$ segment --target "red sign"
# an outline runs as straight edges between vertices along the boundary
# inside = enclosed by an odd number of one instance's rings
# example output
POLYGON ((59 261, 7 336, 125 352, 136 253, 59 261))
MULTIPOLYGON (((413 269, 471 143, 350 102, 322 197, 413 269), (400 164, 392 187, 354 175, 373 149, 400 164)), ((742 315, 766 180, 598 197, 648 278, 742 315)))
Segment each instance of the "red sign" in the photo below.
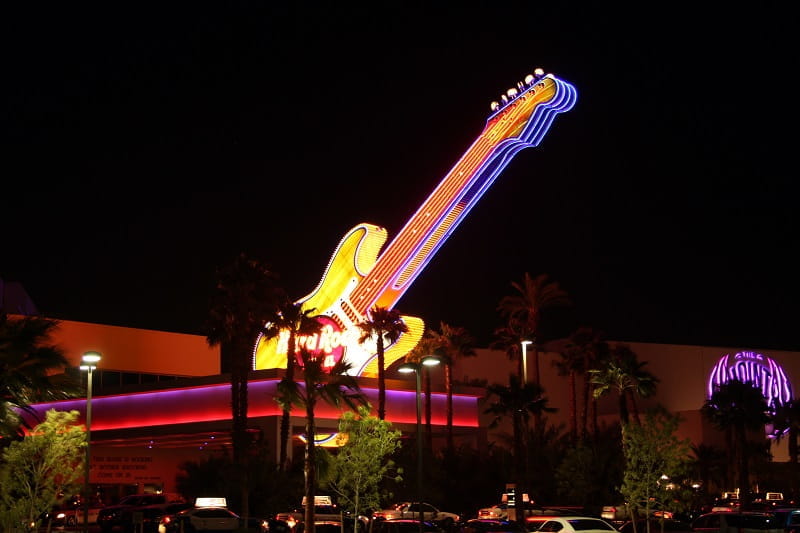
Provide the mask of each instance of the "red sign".
POLYGON ((329 317, 324 315, 313 317, 323 326, 319 334, 298 336, 296 340, 296 351, 295 355, 296 363, 301 369, 304 365, 299 351, 304 348, 316 357, 325 357, 321 366, 325 369, 330 370, 335 364, 341 360, 344 355, 345 349, 345 344, 343 341, 343 332, 337 323, 329 317))

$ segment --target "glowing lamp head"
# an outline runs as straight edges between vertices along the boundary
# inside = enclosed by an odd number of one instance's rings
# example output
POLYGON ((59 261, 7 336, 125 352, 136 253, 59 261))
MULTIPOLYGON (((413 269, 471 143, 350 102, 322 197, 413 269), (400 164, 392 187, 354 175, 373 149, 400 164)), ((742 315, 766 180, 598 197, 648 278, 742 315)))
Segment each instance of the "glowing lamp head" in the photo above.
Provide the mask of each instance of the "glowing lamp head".
POLYGON ((83 354, 82 359, 82 363, 89 365, 93 365, 97 363, 101 360, 101 356, 98 352, 90 351, 83 354))
POLYGON ((402 363, 398 368, 398 372, 400 373, 407 374, 416 372, 417 368, 417 365, 413 363, 402 363))
POLYGON ((425 356, 417 363, 410 362, 401 364, 397 369, 399 373, 405 373, 403 374, 413 373, 417 372, 422 366, 438 366, 441 362, 439 358, 435 356, 425 356))

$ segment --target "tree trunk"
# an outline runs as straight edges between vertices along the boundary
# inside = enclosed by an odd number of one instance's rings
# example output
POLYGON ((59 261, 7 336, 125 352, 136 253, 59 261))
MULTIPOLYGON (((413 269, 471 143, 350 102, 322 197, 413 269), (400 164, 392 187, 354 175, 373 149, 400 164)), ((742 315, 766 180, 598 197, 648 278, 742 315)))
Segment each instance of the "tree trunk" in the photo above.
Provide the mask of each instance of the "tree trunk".
POLYGON ((376 344, 378 364, 378 417, 381 421, 385 419, 386 386, 385 381, 385 358, 384 349, 383 334, 379 332, 377 336, 376 344))
POLYGON ((641 422, 639 414, 638 408, 633 390, 629 389, 626 392, 626 393, 630 402, 630 406, 631 414, 633 420, 637 425, 641 425, 641 422))
MULTIPOLYGON (((280 447, 279 464, 278 466, 281 471, 289 471, 288 458, 288 449, 290 437, 291 412, 287 409, 282 412, 280 427, 280 447)), ((293 381, 295 372, 295 360, 294 356, 296 348, 296 340, 294 332, 290 332, 287 349, 287 364, 285 378, 289 381, 293 381)))
POLYGON ((428 449, 432 449, 433 444, 432 439, 432 393, 430 372, 427 367, 424 367, 424 373, 425 381, 424 385, 425 391, 425 424, 426 440, 428 449))
POLYGON ((742 427, 736 428, 739 451, 739 461, 740 465, 739 476, 739 498, 740 504, 743 508, 750 503, 749 478, 749 469, 747 447, 747 441, 746 430, 742 427))
POLYGON ((234 363, 232 367, 231 383, 233 416, 232 427, 232 433, 234 462, 239 480, 240 501, 240 512, 243 517, 247 517, 249 510, 249 492, 247 470, 248 446, 247 423, 248 401, 248 379, 249 375, 247 364, 246 352, 243 347, 236 346, 234 354, 234 363))
POLYGON ((590 382, 588 372, 584 370, 582 384, 581 388, 579 429, 582 437, 586 438, 588 430, 588 422, 590 382))
POLYGON ((576 394, 576 375, 574 371, 570 371, 568 378, 569 390, 569 414, 570 430, 573 441, 577 440, 578 434, 576 394))
POLYGON ((444 369, 445 377, 445 384, 447 399, 446 414, 447 434, 446 447, 452 453, 454 449, 453 430, 453 415, 452 370, 451 364, 446 364, 444 369))
POLYGON ((306 501, 304 519, 304 533, 315 533, 315 505, 316 468, 315 449, 315 419, 314 417, 315 401, 310 392, 313 386, 306 381, 306 420, 305 431, 306 435, 305 472, 305 495, 306 501))
POLYGON ((618 400, 618 407, 619 411, 620 421, 623 426, 629 422, 629 416, 626 398, 624 391, 620 392, 618 400))
MULTIPOLYGON (((532 350, 532 356, 533 361, 531 365, 533 369, 533 378, 532 380, 535 385, 540 385, 539 358, 539 352, 536 341, 531 344, 532 350)), ((533 413, 534 429, 538 431, 541 424, 541 413, 542 412, 538 411, 533 413)))

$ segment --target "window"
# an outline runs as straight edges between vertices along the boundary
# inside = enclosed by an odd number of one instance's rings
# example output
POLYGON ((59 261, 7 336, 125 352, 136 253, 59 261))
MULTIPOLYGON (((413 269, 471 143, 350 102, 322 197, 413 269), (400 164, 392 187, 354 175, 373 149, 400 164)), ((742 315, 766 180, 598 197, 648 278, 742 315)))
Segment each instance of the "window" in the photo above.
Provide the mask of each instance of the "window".
POLYGON ((551 532, 557 532, 561 530, 563 526, 560 522, 554 521, 547 521, 540 527, 538 531, 551 532))
POLYGON ((576 519, 574 520, 569 520, 570 524, 575 531, 596 530, 606 530, 615 531, 611 526, 604 522, 600 520, 594 519, 576 519))

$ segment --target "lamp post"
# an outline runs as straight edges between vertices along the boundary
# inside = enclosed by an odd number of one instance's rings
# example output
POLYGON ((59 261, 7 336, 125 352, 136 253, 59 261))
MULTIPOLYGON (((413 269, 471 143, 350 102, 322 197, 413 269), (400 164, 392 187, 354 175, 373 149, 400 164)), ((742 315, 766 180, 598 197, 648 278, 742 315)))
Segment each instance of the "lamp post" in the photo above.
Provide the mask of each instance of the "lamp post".
POLYGON ((523 385, 527 383, 527 346, 533 343, 529 340, 522 340, 521 343, 522 356, 523 368, 523 385))
POLYGON ((83 501, 84 511, 84 529, 86 533, 89 533, 89 506, 90 498, 89 494, 90 454, 91 432, 91 411, 92 389, 92 376, 97 364, 101 359, 101 355, 98 352, 90 351, 83 354, 80 369, 88 372, 87 374, 86 419, 86 449, 84 469, 85 473, 83 501))
POLYGON ((422 488, 423 460, 422 456, 423 452, 422 434, 421 427, 421 374, 422 366, 435 366, 440 364, 440 360, 434 356, 426 356, 421 358, 419 362, 415 363, 404 363, 398 367, 398 372, 403 373, 415 373, 416 377, 416 421, 417 459, 417 489, 419 524, 419 532, 423 533, 422 488))

